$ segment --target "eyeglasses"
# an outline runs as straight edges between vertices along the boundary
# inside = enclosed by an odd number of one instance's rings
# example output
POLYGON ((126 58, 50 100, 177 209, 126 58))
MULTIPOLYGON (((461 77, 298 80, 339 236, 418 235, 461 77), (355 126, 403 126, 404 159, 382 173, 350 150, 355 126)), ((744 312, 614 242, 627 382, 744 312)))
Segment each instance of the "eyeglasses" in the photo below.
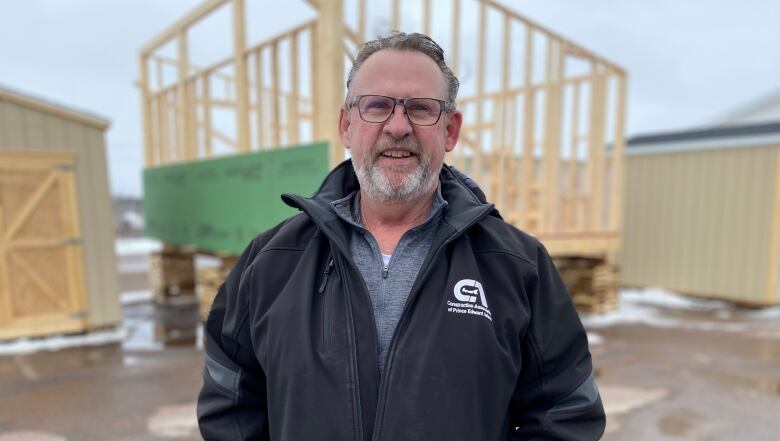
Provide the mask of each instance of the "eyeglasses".
POLYGON ((371 123, 382 123, 388 121, 393 114, 397 104, 403 105, 406 116, 411 123, 420 126, 431 126, 438 122, 443 111, 450 111, 455 109, 454 103, 432 98, 396 98, 378 95, 359 95, 349 99, 346 105, 350 108, 356 105, 361 119, 371 123))

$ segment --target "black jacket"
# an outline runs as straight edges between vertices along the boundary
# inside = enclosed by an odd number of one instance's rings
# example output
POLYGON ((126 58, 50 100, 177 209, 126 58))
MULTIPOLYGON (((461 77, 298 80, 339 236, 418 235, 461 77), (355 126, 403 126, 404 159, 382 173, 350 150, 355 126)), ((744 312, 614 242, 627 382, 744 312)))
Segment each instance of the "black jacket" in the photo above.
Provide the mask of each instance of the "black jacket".
POLYGON ((446 165, 439 176, 448 207, 429 253, 417 277, 389 348, 381 383, 377 365, 377 341, 372 308, 362 277, 349 257, 348 227, 327 204, 359 188, 350 160, 334 169, 311 199, 286 194, 282 199, 304 211, 254 239, 219 290, 206 325, 204 385, 197 404, 201 432, 206 440, 265 440, 402 441, 597 440, 603 432, 606 417, 595 386, 586 334, 548 254, 537 240, 504 222, 475 186, 446 165))

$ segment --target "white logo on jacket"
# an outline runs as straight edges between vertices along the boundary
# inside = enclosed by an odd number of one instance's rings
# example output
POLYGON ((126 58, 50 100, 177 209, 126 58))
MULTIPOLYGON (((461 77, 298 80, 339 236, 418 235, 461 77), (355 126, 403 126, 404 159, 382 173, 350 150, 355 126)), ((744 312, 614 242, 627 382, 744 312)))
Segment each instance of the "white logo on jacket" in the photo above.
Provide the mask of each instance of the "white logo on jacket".
POLYGON ((488 307, 484 289, 481 283, 472 279, 463 279, 456 283, 453 290, 454 297, 459 302, 454 302, 450 300, 447 301, 448 311, 459 314, 466 314, 484 317, 492 321, 492 315, 488 307))

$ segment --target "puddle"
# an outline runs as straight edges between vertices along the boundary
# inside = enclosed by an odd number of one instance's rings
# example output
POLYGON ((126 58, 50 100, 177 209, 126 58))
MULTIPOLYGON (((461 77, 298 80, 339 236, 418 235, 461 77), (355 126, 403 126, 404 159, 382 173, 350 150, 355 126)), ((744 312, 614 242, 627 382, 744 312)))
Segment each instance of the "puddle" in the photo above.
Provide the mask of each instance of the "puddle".
POLYGON ((198 347, 201 323, 198 314, 197 305, 174 306, 162 306, 149 302, 125 305, 125 311, 124 326, 127 336, 122 342, 122 349, 126 351, 156 351, 172 347, 198 347))
POLYGON ((701 420, 701 416, 691 410, 685 409, 681 409, 673 412, 665 414, 658 422, 658 426, 662 433, 676 437, 682 437, 688 434, 695 426, 698 421, 701 420))

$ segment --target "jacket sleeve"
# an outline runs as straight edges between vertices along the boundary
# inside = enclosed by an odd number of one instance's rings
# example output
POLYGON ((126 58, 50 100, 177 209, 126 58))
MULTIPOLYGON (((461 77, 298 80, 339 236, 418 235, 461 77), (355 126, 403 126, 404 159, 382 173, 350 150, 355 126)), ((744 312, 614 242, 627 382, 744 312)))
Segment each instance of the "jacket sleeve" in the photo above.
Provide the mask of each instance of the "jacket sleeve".
POLYGON ((259 250, 257 238, 244 252, 219 289, 206 323, 204 333, 205 365, 203 374, 204 382, 198 398, 197 415, 201 434, 205 440, 269 440, 266 396, 266 382, 264 373, 253 352, 248 321, 249 307, 248 302, 251 291, 251 273, 254 267, 250 264, 259 250))
POLYGON ((587 441, 601 439, 606 421, 603 406, 596 385, 585 331, 558 272, 544 247, 540 244, 537 251, 537 269, 523 282, 531 314, 529 327, 522 341, 523 368, 517 383, 510 405, 510 441, 548 441, 552 440, 569 441, 587 441))

